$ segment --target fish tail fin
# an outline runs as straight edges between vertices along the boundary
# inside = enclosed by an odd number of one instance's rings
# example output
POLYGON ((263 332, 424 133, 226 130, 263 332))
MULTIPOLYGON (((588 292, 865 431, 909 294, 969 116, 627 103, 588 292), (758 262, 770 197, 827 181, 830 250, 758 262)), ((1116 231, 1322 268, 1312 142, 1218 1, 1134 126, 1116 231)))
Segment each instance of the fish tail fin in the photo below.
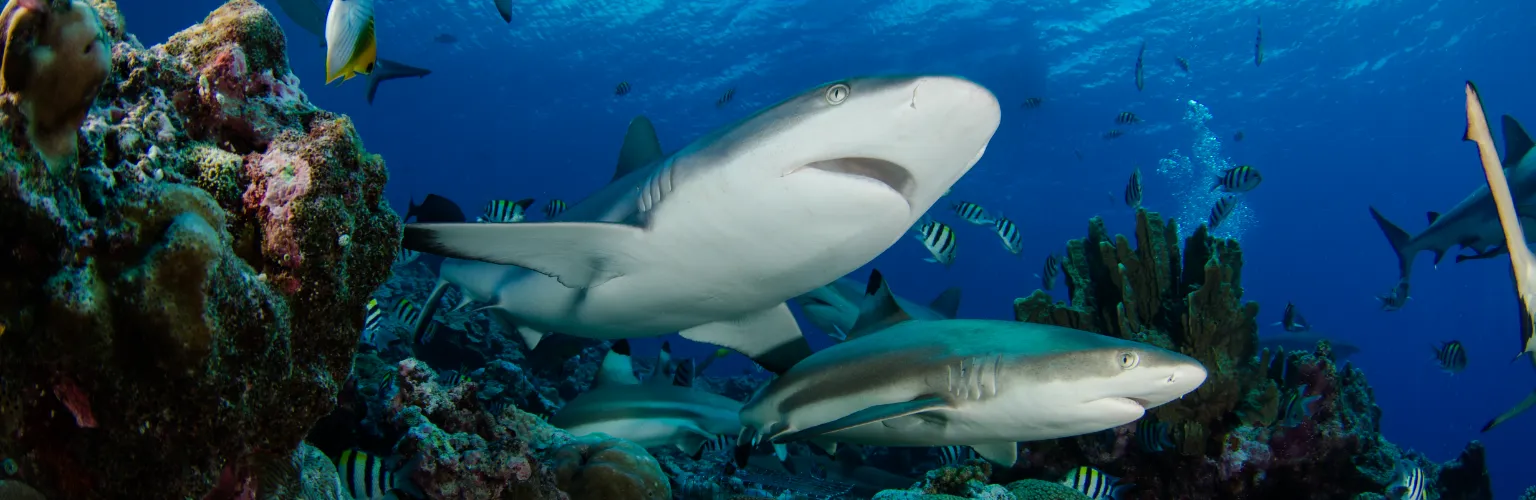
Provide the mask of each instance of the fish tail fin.
POLYGON ((411 473, 417 469, 424 459, 424 455, 418 454, 409 460, 401 464, 395 469, 393 477, 393 484, 389 485, 392 490, 402 492, 413 498, 427 498, 426 494, 421 489, 411 478, 411 473))
POLYGON ((1412 256, 1405 253, 1404 249, 1413 238, 1409 233, 1385 218, 1374 207, 1370 207, 1370 213, 1381 229, 1399 260, 1400 281, 1404 282, 1408 280, 1411 270, 1412 256))

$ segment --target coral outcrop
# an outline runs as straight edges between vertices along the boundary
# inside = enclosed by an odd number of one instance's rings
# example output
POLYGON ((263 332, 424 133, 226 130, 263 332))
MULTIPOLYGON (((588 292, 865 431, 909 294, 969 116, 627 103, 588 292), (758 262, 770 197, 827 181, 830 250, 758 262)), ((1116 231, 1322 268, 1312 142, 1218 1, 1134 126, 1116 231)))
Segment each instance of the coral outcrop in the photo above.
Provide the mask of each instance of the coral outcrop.
POLYGON ((553 463, 560 488, 574 499, 635 500, 670 500, 672 495, 668 480, 657 461, 646 450, 631 442, 599 434, 581 437, 553 451, 553 463))
POLYGON ((1171 448, 1147 450, 1137 444, 1159 440, 1135 438, 1137 432, 1156 432, 1157 427, 1131 424, 1092 435, 1025 445, 1020 466, 1010 473, 1057 479, 1077 465, 1092 465, 1137 485, 1125 498, 1180 498, 1343 497, 1385 491, 1400 460, 1423 468, 1437 498, 1490 498, 1487 474, 1482 469, 1482 447, 1474 442, 1457 462, 1441 465, 1397 448, 1378 434, 1380 413, 1361 370, 1336 366, 1326 341, 1313 352, 1256 352, 1258 305, 1241 300, 1242 253, 1236 241, 1211 238, 1203 224, 1179 247, 1177 225, 1145 210, 1138 210, 1134 247, 1126 236, 1109 236, 1101 219, 1091 219, 1087 238, 1070 241, 1064 263, 1069 303, 1056 302, 1042 290, 1015 302, 1017 320, 1065 326, 1157 345, 1196 357, 1210 372, 1205 385, 1183 399, 1155 408, 1145 418, 1170 428, 1171 448))
POLYGON ((15 98, 0 104, 0 248, 0 377, 0 456, 16 458, 26 482, 51 498, 198 498, 224 484, 246 492, 268 462, 288 459, 315 421, 330 411, 351 366, 367 297, 386 278, 399 241, 398 218, 382 199, 387 173, 379 157, 367 154, 349 119, 312 107, 288 69, 277 19, 253 0, 233 0, 164 45, 146 49, 124 31, 123 20, 110 0, 75 1, 99 12, 100 30, 110 52, 110 69, 79 130, 67 129, 82 147, 71 161, 51 167, 27 151, 31 117, 15 98))
POLYGON ((63 167, 65 161, 77 152, 78 131, 111 69, 108 36, 96 8, 83 0, 10 0, 0 14, 0 85, 7 109, 17 111, 26 118, 26 141, 19 141, 20 149, 38 152, 56 174, 63 167))

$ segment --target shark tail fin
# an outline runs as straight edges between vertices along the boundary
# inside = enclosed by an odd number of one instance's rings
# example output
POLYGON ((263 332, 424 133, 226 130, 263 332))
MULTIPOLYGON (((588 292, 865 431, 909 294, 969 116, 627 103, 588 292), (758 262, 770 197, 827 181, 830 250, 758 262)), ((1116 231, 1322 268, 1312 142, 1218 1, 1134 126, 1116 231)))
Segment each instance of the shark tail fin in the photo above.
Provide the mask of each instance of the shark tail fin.
POLYGON ((375 71, 367 74, 367 80, 366 101, 369 105, 373 104, 377 90, 381 82, 380 75, 383 73, 380 71, 375 71))
POLYGON ((1405 254, 1404 249, 1413 238, 1409 233, 1385 218, 1374 207, 1370 207, 1370 213, 1381 229, 1399 260, 1400 281, 1406 282, 1411 270, 1412 256, 1405 254))
POLYGON ((1534 391, 1521 402, 1509 410, 1489 421, 1480 431, 1485 433, 1520 414, 1532 407, 1536 405, 1536 391, 1534 391))
POLYGON ((594 387, 600 387, 610 385, 638 385, 640 382, 634 374, 630 351, 630 346, 627 340, 622 339, 615 341, 601 363, 594 382, 594 387))
POLYGON ((960 304, 961 292, 961 287, 952 287, 942 292, 928 306, 946 318, 953 319, 957 317, 958 309, 960 304))
POLYGON ((1512 168, 1520 163, 1533 148, 1533 141, 1531 137, 1515 119, 1508 115, 1502 115, 1502 122, 1503 134, 1505 142, 1505 156, 1503 162, 1503 168, 1512 168))
POLYGON ((848 332, 847 336, 850 340, 888 327, 911 318, 909 314, 901 308, 879 270, 874 268, 871 273, 866 290, 866 295, 860 309, 860 314, 852 329, 848 332))
POLYGON ((412 337, 418 345, 427 342, 426 336, 434 323, 433 319, 442 297, 451 284, 445 280, 440 279, 432 291, 429 297, 421 306, 420 316, 415 325, 410 325, 412 332, 412 337))

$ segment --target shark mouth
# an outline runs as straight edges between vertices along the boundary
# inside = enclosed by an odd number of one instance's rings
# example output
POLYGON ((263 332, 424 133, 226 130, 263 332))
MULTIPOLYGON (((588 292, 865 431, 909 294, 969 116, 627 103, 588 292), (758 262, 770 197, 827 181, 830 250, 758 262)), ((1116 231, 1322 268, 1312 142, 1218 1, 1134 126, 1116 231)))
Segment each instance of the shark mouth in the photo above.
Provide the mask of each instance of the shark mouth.
POLYGON ((894 191, 909 199, 915 187, 914 179, 908 169, 896 163, 881 159, 861 157, 849 157, 813 162, 800 167, 845 174, 872 179, 884 184, 894 191))

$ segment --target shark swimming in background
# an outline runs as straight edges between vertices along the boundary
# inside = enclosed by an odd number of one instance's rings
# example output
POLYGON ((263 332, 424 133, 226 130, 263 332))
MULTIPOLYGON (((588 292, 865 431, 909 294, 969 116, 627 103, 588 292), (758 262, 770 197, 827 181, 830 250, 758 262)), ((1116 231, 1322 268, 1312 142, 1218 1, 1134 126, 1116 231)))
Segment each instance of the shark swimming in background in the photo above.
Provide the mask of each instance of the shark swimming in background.
MULTIPOLYGON (((325 27, 327 19, 327 8, 315 0, 275 0, 279 8, 289 19, 301 28, 314 34, 319 37, 321 46, 325 46, 325 27)), ((371 106, 380 83, 390 80, 411 77, 424 77, 432 72, 428 70, 381 58, 376 61, 372 72, 368 76, 368 84, 366 94, 367 101, 371 106)))
POLYGON ((367 75, 368 83, 366 99, 371 106, 380 83, 389 80, 412 77, 423 77, 428 75, 432 72, 427 69, 412 66, 390 60, 379 58, 376 63, 373 71, 367 75))
POLYGON ((751 357, 766 369, 781 372, 811 352, 785 302, 859 268, 899 241, 940 196, 980 160, 1001 118, 1000 106, 991 91, 966 79, 944 76, 858 77, 817 86, 712 132, 670 155, 663 155, 653 127, 643 116, 630 124, 612 182, 547 222, 406 224, 403 247, 453 258, 443 264, 443 279, 458 271, 483 287, 465 293, 516 324, 527 341, 549 331, 598 339, 650 337, 677 332, 691 340, 727 347, 751 357))
MULTIPOLYGON (((618 340, 603 360, 592 389, 574 398, 549 419, 549 423, 579 436, 599 432, 630 441, 646 448, 673 446, 686 454, 698 455, 705 444, 718 436, 738 434, 741 426, 738 414, 742 404, 729 398, 690 387, 673 385, 671 376, 653 376, 641 383, 634 374, 628 341, 618 340)), ((667 360, 660 360, 658 366, 665 365, 667 360)))
POLYGON ((902 309, 876 270, 869 279, 869 295, 850 340, 814 353, 765 387, 744 407, 736 457, 739 463, 761 441, 777 444, 806 440, 834 453, 837 442, 887 446, 970 446, 985 459, 1009 467, 1016 461, 1018 442, 1060 438, 1097 432, 1138 420, 1150 409, 1180 398, 1199 387, 1207 377, 1206 369, 1194 358, 1149 345, 1057 326, 997 320, 911 320, 902 309))
MULTIPOLYGON (((1495 256, 1505 251, 1504 236, 1499 217, 1488 186, 1479 187, 1446 213, 1428 212, 1429 226, 1417 235, 1412 235, 1384 217, 1374 207, 1370 207, 1370 213, 1386 236, 1399 261, 1400 282, 1407 283, 1414 258, 1421 252, 1428 251, 1434 253, 1434 261, 1437 265, 1452 248, 1467 248, 1475 253, 1470 256, 1458 256, 1457 261, 1495 256)), ((1529 200, 1536 195, 1536 155, 1529 154, 1533 144, 1532 139, 1514 118, 1506 115, 1502 118, 1506 152, 1502 163, 1515 200, 1529 200)), ((1536 205, 1529 208, 1520 207, 1519 212, 1536 215, 1536 205)))
MULTIPOLYGON (((1525 356, 1536 368, 1536 259, 1527 243, 1516 207, 1516 194, 1512 192, 1507 155, 1505 165, 1500 165, 1479 94, 1474 84, 1468 80, 1465 87, 1466 95, 1467 126, 1463 140, 1476 142, 1487 182, 1487 187, 1496 208, 1498 220, 1511 262, 1519 313, 1519 354, 1515 357, 1525 356)), ((1536 405, 1536 391, 1532 391, 1525 399, 1509 410, 1491 420, 1483 427, 1482 432, 1486 432, 1536 405)), ((1505 115, 1506 154, 1518 145, 1509 141, 1509 125, 1515 121, 1505 115)), ((1527 137, 1526 150, 1530 146, 1527 137)))
MULTIPOLYGON (((864 300, 866 285, 845 277, 796 297, 794 301, 799 304, 806 318, 834 339, 844 342, 859 317, 860 307, 864 300)), ((954 287, 941 292, 926 308, 900 297, 894 298, 902 308, 915 319, 927 320, 956 319, 962 289, 954 287)))

